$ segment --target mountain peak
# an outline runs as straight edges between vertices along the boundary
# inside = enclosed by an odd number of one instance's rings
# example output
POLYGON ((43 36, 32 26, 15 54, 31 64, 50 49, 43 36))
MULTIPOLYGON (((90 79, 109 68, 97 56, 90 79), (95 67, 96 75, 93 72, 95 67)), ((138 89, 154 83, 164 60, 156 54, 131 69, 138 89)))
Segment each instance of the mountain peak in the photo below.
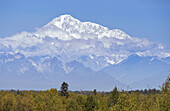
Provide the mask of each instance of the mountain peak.
POLYGON ((58 17, 54 18, 54 20, 58 20, 58 19, 66 21, 78 21, 80 20, 76 19, 70 15, 66 14, 64 15, 62 15, 58 17))
POLYGON ((68 14, 63 14, 65 15, 60 15, 60 17, 55 17, 58 18, 74 18, 72 16, 68 14))
MULTIPOLYGON (((11 51, 12 47, 14 51, 17 50, 24 50, 22 51, 26 53, 23 55, 32 55, 29 50, 34 51, 38 51, 43 52, 42 55, 46 55, 46 51, 49 50, 49 51, 48 55, 52 56, 58 54, 63 56, 66 51, 68 56, 69 55, 76 55, 76 58, 78 57, 77 55, 90 55, 92 54, 102 56, 106 56, 110 57, 109 61, 116 61, 116 63, 123 60, 124 59, 130 54, 137 54, 141 56, 153 56, 166 57, 164 56, 170 53, 165 53, 162 48, 160 50, 160 44, 152 42, 151 42, 146 39, 131 38, 129 35, 122 31, 118 29, 115 29, 111 30, 108 28, 98 24, 90 22, 82 22, 77 19, 73 18, 71 15, 65 14, 67 15, 62 15, 56 18, 55 18, 45 26, 32 33, 27 32, 23 33, 4 39, 1 40, 0 49, 1 47, 6 51, 11 51), (39 44, 41 44, 43 48, 40 48, 39 44), (46 47, 47 44, 50 47, 46 47), (48 48, 51 47, 50 49, 48 48)), ((40 55, 38 52, 36 55, 40 55)), ((71 57, 66 57, 66 59, 67 59, 71 57)), ((94 63, 97 64, 99 63, 94 63)))
MULTIPOLYGON (((53 19, 53 20, 46 25, 42 28, 44 30, 42 31, 47 30, 46 34, 49 33, 49 29, 50 30, 50 34, 51 36, 53 30, 54 36, 55 38, 56 36, 56 32, 59 30, 63 31, 61 35, 57 35, 58 38, 59 36, 59 39, 69 40, 74 38, 77 39, 86 39, 86 40, 90 38, 91 39, 97 38, 100 39, 104 37, 112 37, 120 39, 131 39, 131 37, 122 31, 117 29, 113 30, 109 30, 108 28, 95 23, 89 22, 82 22, 77 19, 73 18, 71 15, 65 14, 67 15, 62 15, 53 19), (62 37, 63 35, 67 35, 63 37, 62 37), (63 34, 64 33, 66 34, 63 34)), ((48 36, 50 35, 45 35, 48 36)))
POLYGON ((71 25, 72 22, 80 22, 80 21, 72 17, 71 15, 65 14, 66 15, 62 15, 53 19, 53 20, 46 25, 46 26, 53 25, 58 27, 61 28, 65 25, 63 24, 71 25))

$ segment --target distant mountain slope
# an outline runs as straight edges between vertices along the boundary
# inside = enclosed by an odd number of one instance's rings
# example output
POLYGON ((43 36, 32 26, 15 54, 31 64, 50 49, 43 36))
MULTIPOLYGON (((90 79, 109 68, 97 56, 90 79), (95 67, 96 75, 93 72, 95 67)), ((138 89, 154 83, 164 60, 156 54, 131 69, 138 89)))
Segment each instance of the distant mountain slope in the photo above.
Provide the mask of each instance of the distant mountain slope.
POLYGON ((44 85, 44 89, 45 87, 56 86, 53 84, 60 84, 63 80, 68 81, 74 85, 70 86, 74 89, 80 89, 84 88, 86 89, 90 89, 94 87, 101 89, 106 90, 116 85, 122 88, 135 82, 143 80, 155 75, 156 74, 161 74, 165 71, 165 75, 168 74, 169 69, 169 65, 170 50, 166 48, 163 44, 159 43, 152 42, 144 38, 140 38, 132 37, 124 32, 118 29, 108 29, 108 28, 95 23, 89 22, 82 22, 76 19, 69 15, 62 15, 59 17, 57 17, 44 26, 38 29, 34 32, 22 32, 13 36, 9 37, 0 38, 0 72, 1 82, 0 86, 8 85, 10 89, 10 85, 3 80, 10 81, 12 86, 17 86, 11 81, 20 82, 17 80, 25 81, 25 84, 19 86, 29 86, 31 88, 32 83, 40 84, 34 87, 42 87, 41 84, 49 84, 48 86, 44 85))
POLYGON ((0 53, 6 52, 16 54, 14 53, 19 52, 23 54, 27 57, 38 56, 48 56, 52 57, 57 56, 59 60, 65 63, 70 61, 77 60, 82 63, 86 66, 90 67, 94 70, 99 70, 107 66, 112 64, 116 64, 127 58, 130 54, 136 54, 140 56, 156 56, 160 58, 170 57, 170 51, 167 50, 165 46, 159 43, 152 42, 147 40, 146 38, 142 39, 131 37, 127 34, 119 29, 115 29, 111 30, 98 24, 90 22, 82 22, 76 19, 69 15, 61 15, 60 17, 56 17, 50 22, 46 25, 39 29, 35 32, 23 32, 10 37, 0 38, 0 53), (90 57, 89 61, 81 61, 82 56, 90 57))
MULTIPOLYGON (((118 80, 128 85, 130 85, 135 82, 136 84, 137 85, 133 84, 133 86, 137 86, 134 88, 140 88, 138 84, 136 83, 139 81, 144 84, 146 89, 147 85, 146 84, 147 84, 150 85, 154 83, 150 81, 145 82, 146 79, 149 80, 149 78, 155 81, 154 86, 158 88, 161 82, 165 81, 166 78, 169 74, 170 76, 170 64, 163 62, 157 58, 155 57, 141 57, 137 55, 131 55, 125 60, 118 64, 109 66, 102 69, 102 71, 107 73, 111 75, 117 79, 118 80), (163 79, 160 78, 160 79, 157 77, 161 77, 162 75, 163 79), (155 79, 156 77, 158 78, 156 79, 155 79)), ((143 86, 142 88, 144 88, 144 85, 143 86)))
POLYGON ((19 53, 18 53, 14 55, 8 54, 1 55, 0 74, 0 87, 4 89, 14 88, 17 89, 43 89, 53 87, 58 87, 59 89, 60 84, 64 81, 68 82, 70 86, 70 89, 75 90, 85 89, 88 90, 92 90, 95 88, 102 91, 103 90, 108 91, 114 87, 115 86, 119 86, 119 88, 125 88, 126 86, 127 85, 121 83, 109 75, 105 73, 101 72, 97 72, 93 71, 89 68, 85 67, 84 66, 83 64, 76 61, 72 61, 63 65, 56 57, 44 59, 42 63, 40 65, 35 59, 31 58, 25 58, 25 56, 19 53))
POLYGON ((160 89, 162 86, 164 80, 165 82, 168 76, 169 78, 170 74, 170 70, 165 71, 160 73, 157 73, 149 77, 147 77, 141 80, 137 81, 134 82, 129 85, 131 89, 146 89, 144 88, 150 89, 148 88, 153 89, 153 88, 160 89))

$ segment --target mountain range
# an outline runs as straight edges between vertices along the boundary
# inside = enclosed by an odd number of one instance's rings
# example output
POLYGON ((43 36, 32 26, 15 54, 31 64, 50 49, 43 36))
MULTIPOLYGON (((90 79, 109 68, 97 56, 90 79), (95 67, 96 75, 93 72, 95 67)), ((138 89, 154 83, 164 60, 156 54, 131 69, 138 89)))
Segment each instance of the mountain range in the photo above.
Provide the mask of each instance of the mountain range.
POLYGON ((36 32, 22 32, 13 36, 9 37, 0 38, 0 89, 8 89, 12 88, 17 89, 45 89, 53 87, 59 88, 60 84, 64 81, 68 82, 70 90, 88 90, 97 89, 102 91, 111 90, 116 86, 120 89, 126 89, 124 90, 133 89, 158 88, 166 79, 170 74, 170 50, 160 43, 152 42, 145 38, 141 39, 136 37, 132 37, 119 29, 115 29, 111 30, 98 24, 89 22, 82 22, 69 15, 61 15, 60 17, 56 17, 46 25, 36 30, 36 32))

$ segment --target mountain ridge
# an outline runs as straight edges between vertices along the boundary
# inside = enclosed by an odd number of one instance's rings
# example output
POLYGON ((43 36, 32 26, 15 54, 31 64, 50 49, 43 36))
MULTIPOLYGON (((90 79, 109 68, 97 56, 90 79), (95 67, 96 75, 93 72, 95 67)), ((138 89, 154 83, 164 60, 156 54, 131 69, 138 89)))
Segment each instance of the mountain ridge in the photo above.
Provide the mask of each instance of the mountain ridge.
POLYGON ((111 30, 98 24, 89 22, 82 22, 76 19, 69 15, 62 15, 59 17, 55 18, 50 22, 46 25, 39 29, 35 32, 22 32, 13 36, 5 38, 0 38, 0 72, 1 72, 0 76, 9 75, 20 75, 25 79, 24 73, 27 77, 31 73, 29 78, 43 78, 44 81, 50 82, 50 84, 54 84, 55 80, 59 84, 66 77, 68 81, 72 82, 77 76, 77 82, 73 82, 74 85, 79 82, 78 77, 80 80, 82 73, 85 78, 84 83, 85 85, 85 80, 88 81, 89 76, 94 78, 91 78, 91 83, 93 83, 98 87, 99 87, 96 83, 92 82, 98 78, 98 83, 101 84, 102 78, 110 78, 108 83, 113 85, 118 84, 121 86, 126 87, 126 85, 133 84, 132 79, 141 81, 134 77, 140 76, 142 80, 146 78, 141 74, 143 73, 147 74, 151 76, 158 73, 154 72, 157 71, 160 75, 164 71, 169 71, 169 63, 170 51, 164 45, 150 41, 145 38, 141 39, 133 37, 131 37, 124 32, 118 29, 111 30), (132 77, 127 80, 125 79, 120 79, 123 77, 132 77), (144 67, 148 70, 144 71, 140 68, 144 67), (110 68, 110 71, 105 69, 110 68), (88 78, 87 74, 90 73, 88 78), (69 62, 72 65, 68 65, 69 62), (101 76, 99 78, 97 74, 101 76), (103 71, 104 75, 101 73, 103 71), (7 70, 6 72, 5 67, 7 70), (73 71, 75 74, 74 76, 73 71), (112 75, 115 74, 116 76, 112 75))

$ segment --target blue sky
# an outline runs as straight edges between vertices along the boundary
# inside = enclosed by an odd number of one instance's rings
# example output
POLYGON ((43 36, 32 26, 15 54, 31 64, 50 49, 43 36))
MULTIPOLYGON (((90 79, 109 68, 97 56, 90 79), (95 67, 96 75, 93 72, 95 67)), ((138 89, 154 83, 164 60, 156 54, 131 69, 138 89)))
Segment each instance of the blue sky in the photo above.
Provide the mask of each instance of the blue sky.
POLYGON ((0 37, 4 37, 14 35, 17 33, 24 31, 30 31, 28 32, 35 31, 35 27, 39 28, 46 24, 54 18, 63 14, 69 14, 81 21, 89 21, 94 22, 107 27, 110 29, 114 29, 116 28, 120 29, 124 31, 132 37, 147 38, 152 41, 159 42, 164 44, 170 48, 170 0, 0 0, 0 37))

